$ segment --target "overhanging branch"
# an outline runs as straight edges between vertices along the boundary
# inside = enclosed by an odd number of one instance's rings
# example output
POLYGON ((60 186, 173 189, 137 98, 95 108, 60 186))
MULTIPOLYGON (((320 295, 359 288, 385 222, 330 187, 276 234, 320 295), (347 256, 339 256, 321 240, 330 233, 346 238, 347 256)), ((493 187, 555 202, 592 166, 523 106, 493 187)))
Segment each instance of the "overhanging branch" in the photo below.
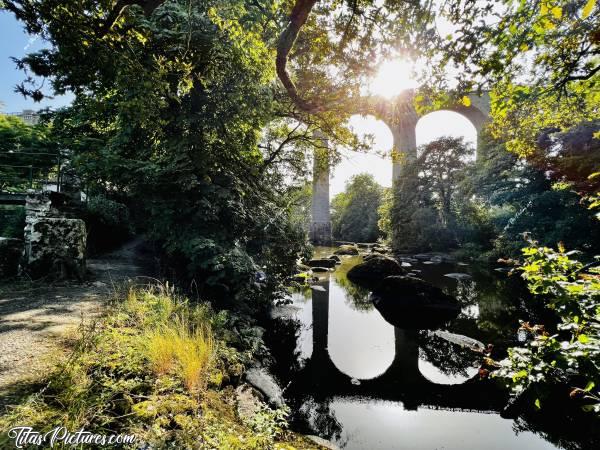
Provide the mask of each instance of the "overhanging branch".
POLYGON ((292 101, 302 110, 313 113, 322 110, 319 106, 306 100, 300 96, 295 85, 291 79, 287 70, 288 55, 293 47, 301 28, 305 24, 312 9, 318 0, 296 0, 291 12, 288 25, 279 37, 277 45, 276 68, 277 74, 292 101))

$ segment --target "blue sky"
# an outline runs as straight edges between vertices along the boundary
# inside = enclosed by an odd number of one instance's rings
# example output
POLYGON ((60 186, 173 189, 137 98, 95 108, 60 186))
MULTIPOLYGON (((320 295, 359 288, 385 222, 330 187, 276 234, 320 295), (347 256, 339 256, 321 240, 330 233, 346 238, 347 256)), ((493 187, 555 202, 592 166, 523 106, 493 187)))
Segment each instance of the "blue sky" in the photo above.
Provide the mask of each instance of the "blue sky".
MULTIPOLYGON (((1 112, 19 112, 25 109, 32 109, 37 110, 46 107, 59 107, 70 103, 70 96, 57 97, 51 100, 45 100, 40 103, 36 103, 32 100, 23 98, 21 94, 14 92, 15 86, 24 80, 25 76, 24 72, 17 70, 14 63, 10 58, 15 57, 19 58, 31 52, 36 51, 44 47, 44 43, 41 39, 30 36, 25 32, 21 24, 15 19, 13 15, 4 11, 0 11, 0 100, 3 104, 1 112)), ((46 81, 46 93, 51 94, 48 81, 46 81)))

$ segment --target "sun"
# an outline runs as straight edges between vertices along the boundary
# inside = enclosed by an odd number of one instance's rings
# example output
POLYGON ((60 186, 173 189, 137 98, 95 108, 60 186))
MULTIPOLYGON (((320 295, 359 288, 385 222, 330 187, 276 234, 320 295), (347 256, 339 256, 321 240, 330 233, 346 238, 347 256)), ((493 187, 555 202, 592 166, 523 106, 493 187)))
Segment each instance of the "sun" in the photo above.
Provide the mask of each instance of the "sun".
POLYGON ((409 89, 413 89, 417 87, 418 83, 410 77, 414 67, 413 64, 405 60, 399 59, 397 60, 385 61, 381 63, 377 74, 368 85, 368 90, 371 94, 391 98, 397 96, 402 92, 409 89))

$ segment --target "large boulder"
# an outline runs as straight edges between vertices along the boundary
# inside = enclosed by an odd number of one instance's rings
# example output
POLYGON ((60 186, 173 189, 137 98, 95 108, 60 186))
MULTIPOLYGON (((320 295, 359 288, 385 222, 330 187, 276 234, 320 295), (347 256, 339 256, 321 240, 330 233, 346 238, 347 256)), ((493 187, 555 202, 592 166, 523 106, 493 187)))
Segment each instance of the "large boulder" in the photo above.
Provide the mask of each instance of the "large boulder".
POLYGON ((330 268, 334 268, 336 265, 336 261, 332 259, 312 259, 306 263, 306 265, 312 268, 317 267, 330 268))
POLYGON ((403 328, 417 328, 421 329, 436 328, 457 316, 460 311, 460 306, 455 298, 445 293, 439 288, 419 278, 408 276, 395 276, 385 277, 374 290, 372 298, 375 306, 385 319, 393 325, 403 328))
POLYGON ((373 286, 376 285, 388 276, 397 275, 403 275, 405 271, 396 260, 382 255, 378 255, 370 258, 362 263, 354 266, 347 272, 347 278, 352 281, 361 284, 365 284, 373 286))
POLYGON ((335 255, 358 255, 359 251, 357 247, 353 245, 351 245, 345 244, 347 245, 342 245, 335 251, 334 252, 335 255))
POLYGON ((245 374, 246 382, 263 394, 269 403, 277 407, 283 407, 285 403, 283 396, 283 391, 277 382, 269 372, 265 368, 259 367, 254 367, 247 370, 245 374))
POLYGON ((380 245, 376 245, 371 248, 371 252, 384 254, 386 253, 390 253, 391 249, 385 246, 380 245))

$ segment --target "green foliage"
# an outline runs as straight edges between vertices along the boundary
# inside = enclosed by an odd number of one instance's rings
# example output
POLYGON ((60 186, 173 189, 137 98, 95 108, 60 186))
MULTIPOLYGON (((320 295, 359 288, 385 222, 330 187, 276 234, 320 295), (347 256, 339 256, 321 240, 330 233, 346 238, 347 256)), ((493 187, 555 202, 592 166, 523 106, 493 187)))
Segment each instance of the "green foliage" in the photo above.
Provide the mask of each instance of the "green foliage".
POLYGON ((597 2, 581 0, 574 2, 567 0, 545 1, 499 1, 488 0, 475 2, 449 1, 442 6, 447 19, 454 24, 454 33, 447 39, 433 40, 426 53, 433 60, 439 57, 439 66, 456 65, 461 75, 458 92, 469 92, 476 88, 493 89, 495 132, 506 137, 510 148, 524 155, 531 151, 537 134, 546 127, 555 126, 565 129, 580 122, 598 117, 598 95, 597 22, 600 9, 597 2), (488 20, 496 15, 499 20, 488 20))
POLYGON ((395 186, 393 205, 391 210, 392 242, 395 249, 402 251, 444 250, 457 244, 455 232, 457 220, 458 185, 465 175, 468 157, 473 150, 460 139, 443 137, 420 148, 418 158, 414 161, 408 161, 404 164, 402 176, 395 186))
MULTIPOLYGON (((468 164, 459 159, 458 164, 463 167, 450 176, 441 171, 443 183, 449 185, 435 190, 431 179, 419 171, 419 160, 413 164, 406 164, 403 178, 398 182, 394 194, 397 207, 393 208, 390 219, 397 231, 398 239, 394 241, 395 248, 405 251, 419 251, 433 249, 445 250, 454 247, 468 256, 486 260, 494 260, 500 257, 519 256, 522 243, 522 234, 528 232, 544 245, 554 245, 560 241, 572 248, 585 249, 600 249, 600 232, 593 212, 581 206, 581 198, 568 187, 559 189, 549 174, 529 160, 522 159, 506 151, 506 146, 485 135, 477 160, 468 164), (442 208, 444 195, 448 196, 451 192, 449 207, 442 208), (439 212, 444 209, 447 218, 445 222, 439 212)), ((431 164, 429 170, 438 170, 436 164, 431 164)))
POLYGON ((25 209, 21 206, 10 206, 2 205, 0 208, 0 237, 15 238, 23 239, 25 221, 25 209))
POLYGON ((375 242, 379 236, 378 223, 379 218, 378 211, 382 196, 382 187, 377 184, 372 176, 367 174, 354 175, 347 183, 345 191, 335 196, 331 202, 332 212, 332 230, 334 238, 354 242, 375 242))
MULTIPOLYGON (((100 434, 121 433, 134 434, 137 439, 133 447, 146 443, 154 448, 190 448, 271 449, 284 445, 291 436, 286 431, 285 411, 271 410, 264 406, 244 424, 235 414, 232 387, 222 386, 241 376, 240 362, 248 362, 247 358, 233 348, 222 337, 226 331, 223 314, 215 314, 207 304, 193 305, 176 295, 168 286, 131 291, 113 305, 107 316, 97 323, 81 329, 82 334, 75 344, 74 353, 49 375, 43 375, 39 385, 45 387, 24 397, 0 419, 4 433, 12 426, 25 424, 41 431, 47 431, 57 426, 64 426, 71 430, 83 429, 100 434), (201 354, 201 363, 188 365, 201 354), (169 364, 157 364, 168 360, 169 364)), ((3 447, 9 444, 7 437, 2 435, 3 447)))
POLYGON ((378 227, 383 239, 387 240, 386 241, 391 239, 392 232, 391 213, 393 205, 393 189, 389 188, 384 188, 380 205, 378 209, 378 227))
POLYGON ((474 228, 480 230, 479 237, 464 240, 476 243, 482 252, 487 252, 492 257, 519 256, 523 232, 528 232, 544 245, 554 245, 558 242, 564 242, 568 247, 582 249, 600 249, 600 230, 592 212, 582 207, 580 197, 570 189, 557 189, 552 179, 544 169, 545 165, 537 166, 530 160, 519 158, 506 151, 505 145, 486 137, 477 162, 470 168, 461 188, 466 210, 461 216, 467 222, 479 224, 474 228), (469 213, 470 205, 476 205, 479 211, 477 217, 469 213))
POLYGON ((531 338, 525 346, 510 349, 508 358, 500 362, 501 368, 494 374, 507 380, 516 394, 532 388, 538 396, 535 402, 538 407, 544 403, 539 397, 544 395, 546 385, 554 383, 569 386, 571 390, 571 398, 578 400, 584 409, 600 415, 600 392, 598 388, 600 381, 600 283, 600 272, 596 264, 586 266, 571 258, 576 252, 567 252, 562 245, 556 250, 545 247, 538 247, 534 241, 531 246, 522 250, 526 260, 519 269, 533 294, 545 301, 545 305, 556 313, 560 320, 555 330, 523 323, 522 328, 531 338))
POLYGON ((57 145, 51 136, 51 128, 42 124, 34 126, 27 125, 18 117, 0 114, 0 191, 23 191, 31 187, 38 186, 41 180, 48 180, 53 174, 53 180, 56 180, 56 172, 59 154, 57 145))
POLYGON ((179 279, 195 280, 200 292, 223 306, 244 303, 258 309, 268 304, 270 294, 282 293, 282 282, 292 271, 298 254, 304 250, 305 232, 299 219, 294 198, 299 188, 282 183, 289 168, 303 165, 295 146, 267 146, 259 130, 263 130, 268 142, 282 138, 284 129, 268 134, 282 124, 267 126, 290 109, 273 94, 273 52, 268 42, 273 33, 270 12, 241 1, 191 2, 180 0, 165 3, 150 16, 144 16, 139 9, 129 8, 115 24, 113 32, 99 36, 96 21, 105 16, 107 5, 94 2, 64 2, 58 14, 50 1, 32 5, 34 14, 21 17, 29 28, 41 27, 52 48, 27 56, 22 63, 39 74, 53 74, 55 90, 71 89, 77 94, 72 106, 53 115, 53 134, 73 151, 73 165, 92 192, 127 204, 140 229, 159 244, 165 263, 179 279), (254 284, 257 271, 268 274, 266 284, 254 284), (80 14, 84 7, 89 15, 80 14))

